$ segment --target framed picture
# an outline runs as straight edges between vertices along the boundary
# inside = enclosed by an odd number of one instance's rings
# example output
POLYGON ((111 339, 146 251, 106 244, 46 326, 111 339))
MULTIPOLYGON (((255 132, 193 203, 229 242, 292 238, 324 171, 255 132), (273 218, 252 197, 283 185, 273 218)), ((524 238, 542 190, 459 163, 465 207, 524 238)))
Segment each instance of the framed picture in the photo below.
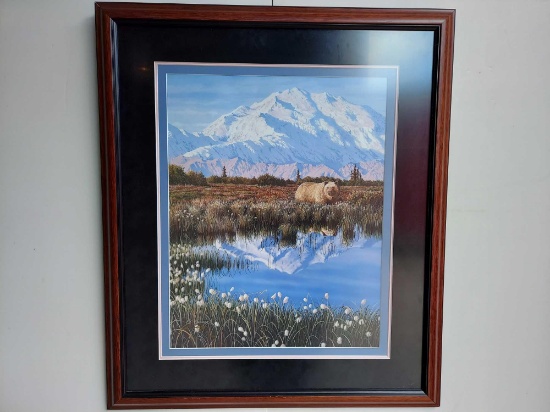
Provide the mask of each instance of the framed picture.
POLYGON ((112 3, 96 3, 96 20, 103 197, 108 407, 113 409, 140 408, 278 406, 439 406, 445 224, 454 16, 453 10, 419 10, 212 6, 112 3))

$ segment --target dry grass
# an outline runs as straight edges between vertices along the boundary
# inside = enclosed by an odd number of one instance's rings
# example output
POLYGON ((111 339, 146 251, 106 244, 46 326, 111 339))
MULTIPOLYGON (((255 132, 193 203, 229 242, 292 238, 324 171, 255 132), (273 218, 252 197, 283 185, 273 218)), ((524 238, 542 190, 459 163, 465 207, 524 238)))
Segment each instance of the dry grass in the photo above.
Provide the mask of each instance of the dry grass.
POLYGON ((208 187, 182 186, 171 186, 170 191, 170 232, 172 241, 182 243, 208 243, 220 238, 231 240, 236 234, 245 235, 255 235, 260 234, 276 236, 288 245, 295 242, 297 232, 320 231, 338 232, 342 230, 344 241, 351 241, 356 230, 370 236, 380 235, 381 231, 383 200, 383 192, 381 187, 342 187, 340 201, 332 205, 322 205, 294 202, 295 186, 277 187, 263 187, 248 185, 219 184, 208 187))

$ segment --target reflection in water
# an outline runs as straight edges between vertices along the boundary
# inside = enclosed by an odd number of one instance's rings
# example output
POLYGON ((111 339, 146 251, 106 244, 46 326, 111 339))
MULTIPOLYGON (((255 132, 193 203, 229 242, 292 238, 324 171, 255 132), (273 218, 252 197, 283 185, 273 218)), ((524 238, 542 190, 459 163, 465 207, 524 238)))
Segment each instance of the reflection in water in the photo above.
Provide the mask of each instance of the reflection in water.
POLYGON ((283 234, 279 236, 237 236, 230 240, 217 240, 211 245, 192 248, 197 253, 219 254, 242 264, 224 268, 208 279, 208 288, 214 288, 223 292, 235 287, 235 292, 242 293, 268 301, 272 295, 279 292, 290 298, 290 303, 297 307, 304 305, 307 298, 307 303, 324 301, 325 294, 329 293, 331 306, 348 306, 354 308, 359 307, 361 300, 366 299, 370 307, 379 307, 380 298, 381 238, 362 236, 356 232, 352 240, 340 231, 332 237, 332 233, 315 232, 305 233, 296 231, 290 239, 283 234))

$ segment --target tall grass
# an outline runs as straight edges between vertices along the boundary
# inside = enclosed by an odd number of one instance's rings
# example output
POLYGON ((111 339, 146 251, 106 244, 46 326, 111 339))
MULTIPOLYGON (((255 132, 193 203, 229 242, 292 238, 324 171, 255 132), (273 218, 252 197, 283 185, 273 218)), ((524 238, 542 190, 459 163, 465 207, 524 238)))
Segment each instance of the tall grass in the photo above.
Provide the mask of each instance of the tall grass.
POLYGON ((281 291, 269 297, 260 294, 250 295, 245 293, 237 295, 232 288, 226 291, 216 290, 210 267, 206 269, 198 262, 189 261, 186 246, 172 244, 170 260, 170 306, 171 346, 176 348, 199 347, 317 347, 321 346, 334 347, 378 347, 380 337, 380 315, 378 310, 371 308, 363 301, 358 309, 331 306, 328 294, 318 299, 305 296, 302 302, 292 302, 281 291))
POLYGON ((284 199, 264 201, 253 199, 236 199, 230 200, 197 198, 186 201, 174 202, 170 208, 170 233, 172 242, 208 243, 221 238, 231 240, 237 235, 270 235, 278 237, 288 244, 295 243, 297 232, 320 231, 337 232, 341 229, 345 243, 351 241, 356 230, 368 236, 381 235, 383 195, 381 189, 376 191, 357 193, 348 200, 331 205, 324 205, 304 203, 298 203, 293 200, 284 199))

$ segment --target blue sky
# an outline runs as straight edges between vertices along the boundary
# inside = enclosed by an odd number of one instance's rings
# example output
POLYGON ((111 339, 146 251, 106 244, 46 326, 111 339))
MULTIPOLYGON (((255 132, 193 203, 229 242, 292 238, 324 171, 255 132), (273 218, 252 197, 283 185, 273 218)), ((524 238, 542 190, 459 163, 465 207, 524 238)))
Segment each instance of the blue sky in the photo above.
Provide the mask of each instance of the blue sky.
POLYGON ((242 105, 247 106, 264 99, 272 93, 296 87, 315 93, 326 92, 335 96, 341 96, 352 103, 360 105, 368 105, 381 114, 385 114, 387 81, 385 77, 330 77, 258 75, 236 75, 169 73, 167 77, 167 108, 168 122, 181 129, 191 132, 199 132, 219 117, 233 110, 242 105))

